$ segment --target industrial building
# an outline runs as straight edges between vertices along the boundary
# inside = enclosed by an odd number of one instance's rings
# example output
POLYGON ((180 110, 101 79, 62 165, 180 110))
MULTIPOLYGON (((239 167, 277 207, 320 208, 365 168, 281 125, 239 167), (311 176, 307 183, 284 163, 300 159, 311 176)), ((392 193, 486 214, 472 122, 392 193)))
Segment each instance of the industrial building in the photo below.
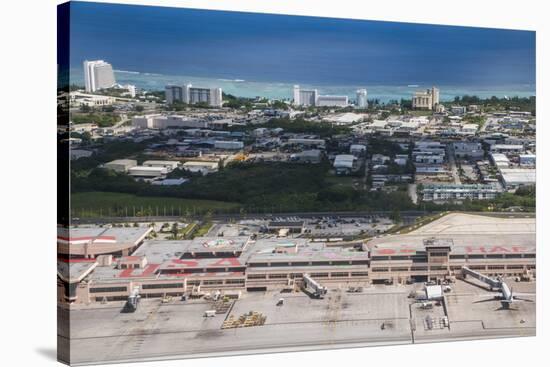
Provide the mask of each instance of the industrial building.
POLYGON ((157 160, 146 160, 148 161, 144 161, 142 165, 146 167, 156 167, 165 168, 169 172, 179 167, 180 163, 179 161, 175 161, 157 160))
POLYGON ((152 179, 152 178, 165 177, 169 170, 165 167, 153 166, 135 166, 128 169, 128 175, 129 175, 135 178, 152 179))
POLYGON ((206 175, 210 173, 217 172, 219 167, 219 162, 203 161, 186 161, 182 166, 182 168, 188 171, 195 173, 199 172, 204 175, 206 175))
POLYGON ((137 116, 132 117, 132 126, 133 126, 139 129, 156 129, 179 128, 208 128, 208 122, 204 120, 189 117, 181 115, 172 115, 152 114, 147 115, 137 116))
POLYGON ((216 149, 231 150, 239 150, 244 148, 244 143, 241 141, 220 140, 219 140, 214 142, 214 148, 216 149))
POLYGON ((335 157, 333 165, 337 175, 349 174, 357 168, 357 157, 353 155, 349 154, 340 154, 335 157))
POLYGON ((137 161, 132 159, 118 159, 104 164, 103 167, 109 169, 113 170, 117 172, 126 173, 128 172, 130 168, 137 166, 137 161))
MULTIPOLYGON (((497 218, 459 214, 451 214, 408 234, 387 236, 365 241, 332 244, 301 238, 264 238, 255 240, 247 236, 223 237, 199 237, 192 240, 142 240, 150 229, 134 228, 121 228, 106 230, 94 228, 60 232, 58 244, 67 255, 58 261, 58 295, 61 302, 82 303, 125 300, 135 286, 139 287, 142 297, 178 296, 198 289, 262 291, 287 287, 301 282, 306 273, 322 284, 345 284, 397 283, 447 279, 457 276, 464 266, 490 276, 520 276, 528 273, 532 278, 536 273, 536 251, 535 222, 533 218, 497 218), (73 247, 79 250, 78 255, 72 255, 73 247), (66 253, 70 247, 71 256, 66 253)), ((274 226, 275 231, 282 229, 274 226)))
POLYGON ((501 168, 499 171, 501 177, 501 181, 506 190, 514 190, 522 186, 530 186, 536 184, 536 169, 522 168, 501 168))
POLYGON ((305 138, 301 138, 297 137, 295 138, 289 138, 287 142, 287 144, 292 145, 297 145, 305 147, 320 149, 324 149, 326 143, 324 139, 305 138))

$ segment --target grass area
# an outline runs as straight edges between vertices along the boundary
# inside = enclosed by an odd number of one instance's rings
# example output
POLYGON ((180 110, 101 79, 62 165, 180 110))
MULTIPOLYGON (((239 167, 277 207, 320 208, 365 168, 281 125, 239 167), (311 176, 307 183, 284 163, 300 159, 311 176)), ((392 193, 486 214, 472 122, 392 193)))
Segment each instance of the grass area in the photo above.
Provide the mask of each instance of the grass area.
POLYGON ((186 239, 194 232, 197 226, 197 223, 193 222, 186 226, 181 232, 181 236, 186 239))
POLYGON ((388 234, 406 234, 418 229, 421 227, 426 225, 450 213, 449 210, 445 212, 439 213, 432 215, 417 218, 414 224, 409 225, 405 226, 396 225, 386 232, 388 234))
POLYGON ((206 235, 212 226, 214 224, 210 221, 204 223, 194 232, 193 237, 200 237, 206 235))
POLYGON ((353 187, 355 186, 353 185, 355 181, 360 182, 361 179, 359 178, 347 176, 342 176, 328 175, 325 179, 326 183, 332 184, 336 186, 353 187))
POLYGON ((130 194, 107 192, 84 192, 71 194, 71 202, 73 217, 78 217, 83 218, 87 217, 110 216, 135 216, 143 216, 170 215, 179 216, 203 214, 210 210, 215 213, 234 212, 239 210, 239 204, 236 203, 206 200, 163 197, 156 197, 138 196, 130 194))

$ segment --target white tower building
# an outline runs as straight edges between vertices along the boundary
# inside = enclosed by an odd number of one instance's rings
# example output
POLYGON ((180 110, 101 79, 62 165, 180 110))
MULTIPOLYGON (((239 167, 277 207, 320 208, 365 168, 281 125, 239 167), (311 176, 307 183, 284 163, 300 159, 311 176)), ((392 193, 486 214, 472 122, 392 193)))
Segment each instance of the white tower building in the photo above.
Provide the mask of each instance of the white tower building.
POLYGON ((357 108, 365 109, 368 108, 367 94, 367 90, 365 89, 358 89, 356 93, 357 108))
POLYGON ((84 72, 85 88, 87 92, 94 92, 100 89, 105 88, 109 88, 116 84, 113 70, 111 65, 103 60, 97 60, 91 61, 85 60, 83 64, 84 72))

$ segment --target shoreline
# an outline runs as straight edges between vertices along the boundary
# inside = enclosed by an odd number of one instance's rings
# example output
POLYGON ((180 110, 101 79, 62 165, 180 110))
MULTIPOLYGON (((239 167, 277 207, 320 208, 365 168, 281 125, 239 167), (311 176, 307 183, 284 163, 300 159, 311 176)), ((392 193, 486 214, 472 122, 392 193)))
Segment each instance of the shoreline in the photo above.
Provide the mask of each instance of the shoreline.
MULTIPOLYGON (((383 103, 391 100, 410 99, 415 91, 430 88, 431 84, 419 82, 408 82, 397 85, 390 84, 384 85, 362 85, 358 84, 342 85, 334 85, 282 82, 271 82, 251 81, 237 78, 233 79, 225 78, 208 78, 183 75, 171 75, 155 73, 131 71, 115 69, 114 73, 118 84, 132 84, 144 90, 155 91, 164 90, 164 86, 170 84, 177 84, 190 83, 196 86, 207 87, 220 87, 226 93, 239 97, 248 98, 263 97, 271 99, 292 99, 292 89, 294 84, 299 84, 303 89, 317 88, 320 94, 337 95, 346 95, 353 101, 356 97, 356 89, 367 88, 369 100, 376 99, 383 103)), ((456 96, 476 96, 483 99, 495 96, 500 98, 507 97, 530 97, 536 95, 536 86, 528 83, 500 86, 470 86, 433 83, 439 88, 441 101, 446 102, 452 101, 456 96)), ((70 78, 72 83, 83 83, 83 72, 78 68, 70 68, 70 78)))

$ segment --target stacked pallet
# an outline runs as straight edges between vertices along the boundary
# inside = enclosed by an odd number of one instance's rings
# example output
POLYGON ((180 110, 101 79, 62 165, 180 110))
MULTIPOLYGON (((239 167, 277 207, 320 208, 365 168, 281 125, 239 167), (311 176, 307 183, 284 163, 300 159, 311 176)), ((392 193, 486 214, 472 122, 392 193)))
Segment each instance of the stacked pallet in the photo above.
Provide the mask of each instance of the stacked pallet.
POLYGON ((224 321, 221 328, 224 329, 247 327, 259 326, 264 325, 266 320, 266 316, 258 312, 250 311, 249 313, 241 315, 238 319, 234 315, 230 315, 227 320, 224 321))

